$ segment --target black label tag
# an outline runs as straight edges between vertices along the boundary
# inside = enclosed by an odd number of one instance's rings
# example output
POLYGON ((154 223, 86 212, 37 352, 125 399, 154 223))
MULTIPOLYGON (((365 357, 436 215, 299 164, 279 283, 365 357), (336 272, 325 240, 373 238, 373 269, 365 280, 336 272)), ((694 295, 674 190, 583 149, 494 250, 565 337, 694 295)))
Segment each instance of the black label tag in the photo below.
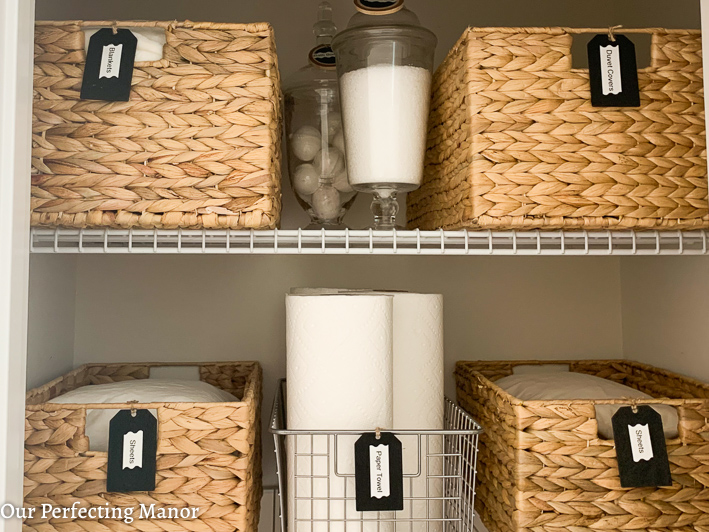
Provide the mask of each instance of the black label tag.
POLYGON ((135 416, 128 410, 122 410, 110 420, 109 435, 107 475, 107 492, 116 492, 151 491, 155 489, 156 481, 157 421, 150 411, 145 409, 135 410, 135 416))
POLYGON ((403 467, 402 444, 392 433, 382 432, 377 440, 376 433, 364 433, 355 444, 356 511, 396 511, 403 510, 403 467))
POLYGON ((370 14, 389 14, 397 11, 403 8, 404 0, 354 0, 355 6, 359 11, 370 14))
POLYGON ((335 68, 336 64, 336 60, 335 55, 330 45, 321 45, 311 49, 309 56, 310 62, 315 65, 322 68, 335 68))
POLYGON ((635 50, 634 44, 625 35, 614 35, 615 41, 611 41, 608 35, 596 35, 587 45, 592 106, 597 107, 639 107, 640 101, 635 50))
POLYGON ((129 101, 133 69, 137 45, 137 39, 129 29, 117 29, 115 34, 113 28, 104 28, 97 31, 90 39, 85 66, 80 96, 83 99, 114 101, 129 101))
POLYGON ((661 417, 659 413, 647 405, 637 406, 637 411, 633 412, 632 407, 622 407, 614 415, 612 421, 620 479, 622 487, 648 487, 671 486, 672 482, 661 417))

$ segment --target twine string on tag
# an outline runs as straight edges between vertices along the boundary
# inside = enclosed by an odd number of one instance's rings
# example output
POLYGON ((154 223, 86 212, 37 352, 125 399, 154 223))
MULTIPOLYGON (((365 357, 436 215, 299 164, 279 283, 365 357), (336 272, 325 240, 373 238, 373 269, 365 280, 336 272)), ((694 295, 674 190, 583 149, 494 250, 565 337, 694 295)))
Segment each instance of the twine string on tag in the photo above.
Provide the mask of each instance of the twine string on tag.
POLYGON ((610 26, 608 31, 608 35, 609 39, 611 42, 615 42, 616 40, 614 33, 617 30, 622 28, 624 26, 620 25, 615 25, 617 26, 610 26))

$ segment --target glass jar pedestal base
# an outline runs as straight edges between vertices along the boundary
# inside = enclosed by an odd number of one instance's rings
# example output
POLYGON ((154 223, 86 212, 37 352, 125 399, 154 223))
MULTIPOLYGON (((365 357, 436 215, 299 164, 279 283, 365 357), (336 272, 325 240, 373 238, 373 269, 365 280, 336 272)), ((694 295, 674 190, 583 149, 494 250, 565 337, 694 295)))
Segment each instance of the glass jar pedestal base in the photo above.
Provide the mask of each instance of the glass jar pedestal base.
POLYGON ((399 205, 397 199, 397 194, 411 191, 417 189, 419 185, 406 183, 369 183, 360 185, 352 185, 356 190, 373 194, 373 197, 370 209, 374 217, 374 222, 371 228, 375 230, 402 230, 406 228, 396 224, 396 217, 399 211, 399 205))
POLYGON ((348 226, 342 223, 327 223, 323 222, 321 223, 314 221, 308 225, 303 229, 308 230, 323 230, 321 229, 330 230, 339 230, 350 229, 348 226))

